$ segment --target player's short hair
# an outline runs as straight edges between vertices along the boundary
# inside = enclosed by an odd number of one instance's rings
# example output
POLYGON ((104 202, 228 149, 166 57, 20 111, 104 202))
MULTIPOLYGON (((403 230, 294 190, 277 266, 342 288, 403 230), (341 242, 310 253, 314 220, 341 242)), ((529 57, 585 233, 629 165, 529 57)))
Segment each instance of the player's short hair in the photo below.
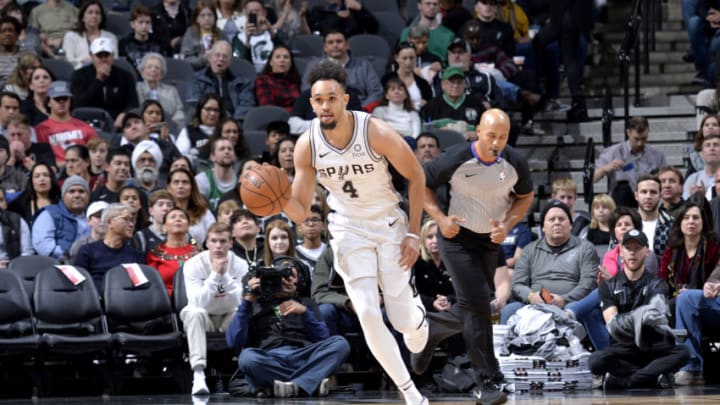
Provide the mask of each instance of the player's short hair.
POLYGON ((347 73, 344 67, 337 62, 329 59, 326 59, 312 67, 308 77, 308 83, 312 86, 315 82, 323 80, 334 80, 339 83, 343 90, 347 90, 347 73))

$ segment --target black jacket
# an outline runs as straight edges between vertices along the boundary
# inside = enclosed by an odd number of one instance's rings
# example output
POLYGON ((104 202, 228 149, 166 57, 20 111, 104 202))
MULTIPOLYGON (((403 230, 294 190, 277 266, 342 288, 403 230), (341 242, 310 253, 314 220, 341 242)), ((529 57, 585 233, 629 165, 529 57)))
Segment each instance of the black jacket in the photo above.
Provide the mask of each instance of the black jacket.
POLYGON ((106 109, 114 119, 118 114, 139 106, 134 77, 130 73, 118 67, 113 67, 109 77, 104 81, 99 81, 96 77, 96 68, 91 64, 73 72, 71 83, 71 90, 73 94, 73 107, 96 107, 106 109))

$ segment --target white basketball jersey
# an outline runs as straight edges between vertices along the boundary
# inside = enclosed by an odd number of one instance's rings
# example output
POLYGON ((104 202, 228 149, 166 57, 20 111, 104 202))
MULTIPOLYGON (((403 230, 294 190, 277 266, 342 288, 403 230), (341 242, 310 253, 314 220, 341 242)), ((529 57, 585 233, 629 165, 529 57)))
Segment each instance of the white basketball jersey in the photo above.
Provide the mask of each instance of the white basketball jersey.
POLYGON ((313 167, 316 169, 318 182, 324 186, 329 192, 327 201, 330 208, 340 215, 361 218, 375 218, 397 208, 401 198, 393 186, 386 159, 375 154, 370 148, 367 133, 370 115, 363 112, 352 111, 354 122, 353 134, 349 144, 343 149, 338 149, 328 142, 322 132, 319 119, 313 118, 310 129, 310 142, 313 167))

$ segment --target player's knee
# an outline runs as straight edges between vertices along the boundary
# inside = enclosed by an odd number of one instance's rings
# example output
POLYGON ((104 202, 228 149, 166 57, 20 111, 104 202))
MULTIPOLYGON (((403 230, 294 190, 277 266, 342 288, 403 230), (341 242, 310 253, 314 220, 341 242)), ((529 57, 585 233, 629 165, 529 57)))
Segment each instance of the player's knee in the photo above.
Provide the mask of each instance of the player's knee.
POLYGON ((355 308, 359 320, 362 325, 375 325, 382 324, 383 320, 381 312, 378 307, 369 307, 355 308))

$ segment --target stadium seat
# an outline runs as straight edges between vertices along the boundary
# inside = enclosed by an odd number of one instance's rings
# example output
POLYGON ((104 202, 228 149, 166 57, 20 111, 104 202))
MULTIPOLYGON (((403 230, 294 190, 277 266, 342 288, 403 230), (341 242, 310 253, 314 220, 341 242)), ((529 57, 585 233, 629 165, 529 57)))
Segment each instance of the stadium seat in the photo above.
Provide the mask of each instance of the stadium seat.
POLYGON ((110 348, 111 336, 108 332, 98 293, 92 278, 88 272, 81 268, 75 268, 86 279, 77 285, 73 284, 61 271, 54 267, 43 269, 36 277, 33 295, 33 300, 38 332, 42 334, 43 340, 48 354, 53 355, 60 354, 65 355, 72 354, 105 353, 110 348))
MULTIPOLYGON (((362 3, 363 7, 369 11, 374 15, 378 12, 385 12, 392 13, 399 16, 399 11, 397 3, 395 0, 363 0, 362 3)), ((407 0, 414 3, 416 2, 412 0, 407 0)))
POLYGON ((41 339, 37 332, 29 298, 23 286, 23 281, 17 273, 10 271, 0 271, 0 356, 14 356, 28 353, 32 354, 40 347, 41 339))
POLYGON ((411 1, 413 0, 409 1, 406 1, 406 12, 407 22, 406 26, 416 18, 419 12, 417 6, 418 6, 417 1, 411 1))
POLYGON ((71 116, 86 122, 98 132, 104 132, 112 134, 115 132, 113 117, 104 109, 97 107, 80 107, 73 109, 71 116))
POLYGON ((253 130, 265 131, 268 124, 274 121, 288 121, 290 116, 288 112, 283 108, 275 106, 271 106, 260 106, 252 108, 247 114, 243 123, 243 133, 253 130))
POLYGON ((298 35, 293 38, 291 42, 291 47, 294 56, 309 57, 321 57, 324 55, 323 48, 323 37, 318 35, 307 34, 303 35, 298 35))
POLYGON ((393 50, 399 40, 401 33, 405 26, 405 21, 397 13, 383 12, 375 12, 374 14, 379 24, 378 35, 384 38, 390 47, 393 50))
POLYGON ((231 72, 236 76, 238 76, 246 78, 254 85, 257 74, 254 65, 250 62, 244 59, 237 58, 233 58, 230 68, 231 72))
POLYGON ((17 274, 20 278, 29 301, 32 302, 32 296, 34 289, 36 277, 38 273, 59 263, 55 258, 46 256, 35 255, 31 256, 20 256, 10 261, 8 267, 9 271, 17 274))
POLYGON ((243 135, 248 146, 250 148, 251 156, 257 156, 262 154, 266 149, 266 145, 265 141, 266 137, 266 131, 254 130, 250 130, 246 131, 243 131, 243 135))
POLYGON ((70 82, 74 69, 71 63, 64 59, 45 58, 43 61, 43 66, 47 68, 51 72, 55 78, 55 80, 70 82))
POLYGON ((366 34, 359 34, 350 37, 348 41, 352 52, 352 57, 378 57, 386 59, 390 57, 392 52, 389 44, 384 38, 378 35, 366 34))
POLYGON ((387 70, 387 58, 370 56, 366 58, 370 63, 375 71, 380 80, 385 74, 387 70))
POLYGON ((181 336, 166 287, 158 271, 153 267, 146 265, 139 265, 148 282, 135 287, 126 270, 123 266, 116 266, 107 271, 104 277, 104 301, 108 330, 112 335, 113 344, 123 353, 144 354, 180 348, 181 336))
POLYGON ((433 128, 428 131, 432 133, 438 137, 440 150, 444 150, 449 147, 453 145, 458 143, 467 142, 463 134, 450 130, 437 129, 433 128))
POLYGON ((192 81, 193 77, 194 71, 190 63, 184 60, 165 57, 165 60, 167 68, 164 77, 162 81, 168 84, 176 85, 176 87, 180 84, 192 81))
POLYGON ((105 29, 110 32, 116 35, 118 40, 127 37, 132 31, 130 24, 130 12, 122 12, 112 11, 106 10, 105 19, 105 29))
POLYGON ((131 84, 134 86, 138 82, 140 78, 138 73, 134 66, 129 63, 126 58, 119 57, 114 59, 113 64, 113 68, 120 68, 126 71, 131 74, 135 82, 131 84))
POLYGON ((295 57, 294 55, 293 60, 294 64, 301 78, 303 78, 312 58, 299 56, 295 57))

